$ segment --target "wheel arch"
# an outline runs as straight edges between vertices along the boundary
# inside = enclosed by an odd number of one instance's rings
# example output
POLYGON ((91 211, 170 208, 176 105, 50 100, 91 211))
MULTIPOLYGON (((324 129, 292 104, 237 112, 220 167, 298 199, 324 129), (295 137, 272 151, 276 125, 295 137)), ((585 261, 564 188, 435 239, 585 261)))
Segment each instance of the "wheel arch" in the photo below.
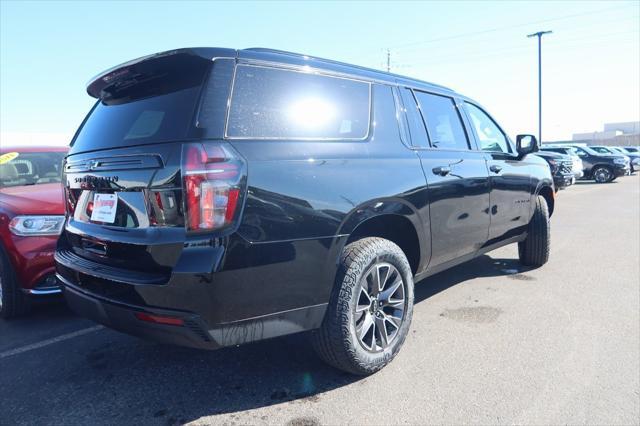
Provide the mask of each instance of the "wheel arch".
POLYGON ((423 255, 426 251, 424 238, 420 238, 420 235, 414 222, 406 216, 398 214, 379 214, 368 217, 356 225, 351 231, 345 243, 345 245, 366 237, 377 237, 386 239, 398 245, 406 255, 414 275, 419 271, 422 266, 423 255))
POLYGON ((537 194, 543 197, 547 203, 549 210, 549 216, 551 217, 553 213, 555 205, 555 193, 552 187, 548 185, 542 185, 537 192, 537 194))

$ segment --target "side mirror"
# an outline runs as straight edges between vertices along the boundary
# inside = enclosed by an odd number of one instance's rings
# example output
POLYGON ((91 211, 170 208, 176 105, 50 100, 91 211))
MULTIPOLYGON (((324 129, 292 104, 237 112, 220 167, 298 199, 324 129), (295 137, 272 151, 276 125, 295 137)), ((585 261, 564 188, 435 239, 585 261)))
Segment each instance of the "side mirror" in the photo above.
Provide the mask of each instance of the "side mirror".
POLYGON ((531 135, 524 134, 522 135, 517 135, 516 140, 516 146, 520 159, 528 154, 533 153, 539 151, 539 144, 535 136, 531 135))

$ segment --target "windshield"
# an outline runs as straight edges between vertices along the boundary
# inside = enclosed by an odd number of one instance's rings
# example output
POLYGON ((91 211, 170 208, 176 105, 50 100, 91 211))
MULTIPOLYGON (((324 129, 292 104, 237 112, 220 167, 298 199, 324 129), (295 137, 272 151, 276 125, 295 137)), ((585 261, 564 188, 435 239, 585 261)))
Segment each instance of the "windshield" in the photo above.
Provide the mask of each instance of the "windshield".
MULTIPOLYGON (((579 147, 574 147, 574 148, 578 153, 581 151, 585 152, 591 155, 597 155, 600 153, 591 148, 586 146, 581 146, 579 147)), ((609 154, 607 151, 606 154, 609 154)))
POLYGON ((48 183, 60 183, 62 176, 62 164, 65 152, 36 152, 22 153, 14 151, 10 151, 0 155, 0 188, 28 185, 34 185, 48 183))
POLYGON ((630 153, 638 153, 638 148, 634 147, 624 147, 625 150, 630 153))

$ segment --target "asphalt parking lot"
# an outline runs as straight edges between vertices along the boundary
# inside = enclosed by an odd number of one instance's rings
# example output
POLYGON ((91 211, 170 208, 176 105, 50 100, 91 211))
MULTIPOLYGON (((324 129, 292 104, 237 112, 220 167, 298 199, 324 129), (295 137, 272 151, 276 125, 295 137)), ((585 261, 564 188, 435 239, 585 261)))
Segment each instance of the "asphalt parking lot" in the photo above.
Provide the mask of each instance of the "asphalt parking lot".
POLYGON ((494 424, 638 424, 640 417, 640 177, 636 175, 602 185, 582 181, 557 195, 556 211, 552 219, 552 249, 550 263, 537 270, 525 270, 518 264, 516 246, 506 247, 423 281, 416 286, 416 302, 411 333, 397 359, 380 373, 367 378, 352 377, 327 367, 316 356, 302 335, 211 352, 164 346, 123 335, 74 316, 61 302, 38 306, 30 318, 0 322, 0 424, 220 424, 408 424, 459 423, 494 424))

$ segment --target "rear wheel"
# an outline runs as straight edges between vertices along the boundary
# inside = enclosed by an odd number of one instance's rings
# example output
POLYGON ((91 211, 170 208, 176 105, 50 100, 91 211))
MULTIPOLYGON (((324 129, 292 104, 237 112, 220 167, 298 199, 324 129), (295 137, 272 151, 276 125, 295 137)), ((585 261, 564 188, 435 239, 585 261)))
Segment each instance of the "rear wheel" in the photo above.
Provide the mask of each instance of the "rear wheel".
POLYGON ((609 167, 603 166, 597 166, 592 173, 594 180, 598 183, 604 183, 611 182, 615 177, 612 171, 609 167))
POLYGON ((15 276, 15 273, 6 255, 0 246, 0 318, 12 318, 27 313, 30 309, 30 300, 20 289, 15 276))
POLYGON ((413 304, 413 275, 406 256, 398 246, 390 241, 380 238, 365 238, 347 245, 344 249, 330 302, 321 328, 313 333, 313 344, 320 357, 330 365, 353 374, 368 375, 380 370, 394 358, 400 349, 408 333, 412 316, 413 304))
POLYGON ((528 233, 527 238, 523 241, 518 243, 518 249, 520 262, 524 265, 531 266, 542 266, 548 261, 550 248, 550 226, 548 206, 546 200, 541 196, 537 196, 534 212, 528 226, 528 233))

